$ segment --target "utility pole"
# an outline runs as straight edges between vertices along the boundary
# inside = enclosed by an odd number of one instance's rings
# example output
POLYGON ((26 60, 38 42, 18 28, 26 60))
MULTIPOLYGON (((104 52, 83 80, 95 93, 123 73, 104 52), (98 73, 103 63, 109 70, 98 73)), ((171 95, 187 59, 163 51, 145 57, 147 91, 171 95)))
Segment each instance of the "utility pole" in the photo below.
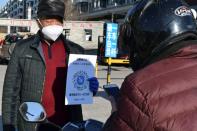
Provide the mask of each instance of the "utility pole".
MULTIPOLYGON (((24 19, 26 19, 26 0, 23 0, 23 2, 24 10, 23 8, 24 12, 24 19)), ((21 0, 21 1, 22 1, 22 0, 21 0)))
MULTIPOLYGON (((10 15, 8 11, 5 11, 4 14, 8 17, 6 18, 10 19, 10 15)), ((7 26, 7 34, 10 34, 11 33, 10 29, 11 31, 11 27, 9 26, 7 26)))

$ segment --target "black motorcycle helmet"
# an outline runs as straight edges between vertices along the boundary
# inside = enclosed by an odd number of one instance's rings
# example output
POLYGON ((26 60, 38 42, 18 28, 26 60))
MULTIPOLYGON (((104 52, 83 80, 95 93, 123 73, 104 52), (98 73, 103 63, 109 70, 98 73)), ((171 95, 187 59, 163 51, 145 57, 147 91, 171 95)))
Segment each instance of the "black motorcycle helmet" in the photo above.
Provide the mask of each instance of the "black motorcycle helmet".
POLYGON ((37 17, 40 18, 52 18, 56 17, 54 18, 58 17, 62 19, 63 21, 65 9, 65 5, 64 0, 40 0, 38 7, 37 17))
POLYGON ((132 33, 130 33, 134 39, 131 44, 134 44, 130 47, 134 47, 132 54, 134 59, 131 61, 135 70, 143 67, 148 64, 151 59, 159 54, 164 50, 170 46, 182 40, 189 38, 196 39, 197 33, 197 29, 196 31, 197 26, 190 9, 188 5, 182 0, 142 0, 134 7, 129 11, 125 21, 130 24, 132 29, 132 33))
POLYGON ((122 39, 123 44, 127 47, 128 47, 129 52, 128 56, 129 54, 130 66, 131 66, 135 69, 133 62, 134 58, 134 48, 135 42, 133 32, 133 30, 131 26, 131 20, 134 13, 136 12, 137 6, 139 2, 140 1, 136 1, 136 3, 134 3, 132 7, 131 7, 127 13, 127 15, 126 15, 124 23, 121 25, 120 32, 120 36, 122 39))

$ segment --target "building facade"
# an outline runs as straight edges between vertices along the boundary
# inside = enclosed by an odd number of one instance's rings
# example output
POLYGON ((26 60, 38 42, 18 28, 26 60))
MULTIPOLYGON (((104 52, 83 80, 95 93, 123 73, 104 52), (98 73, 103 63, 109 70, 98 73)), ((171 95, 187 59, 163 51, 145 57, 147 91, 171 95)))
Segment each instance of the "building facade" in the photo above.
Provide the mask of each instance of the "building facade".
POLYGON ((0 10, 0 18, 8 18, 25 19, 32 19, 36 17, 37 12, 37 8, 39 0, 9 0, 5 6, 0 10))
POLYGON ((127 13, 128 9, 132 7, 132 5, 138 1, 140 0, 73 0, 73 4, 77 11, 79 15, 78 19, 83 20, 100 20, 117 22, 121 22, 124 18, 125 14, 127 13))
MULTIPOLYGON (((95 20, 95 21, 99 20, 121 22, 129 8, 131 8, 133 4, 140 0, 70 0, 74 8, 71 12, 72 12, 74 17, 71 17, 75 20, 95 20)), ((27 19, 31 19, 36 18, 39 0, 9 0, 5 6, 0 10, 0 18, 8 18, 27 19)), ((186 0, 193 8, 197 9, 197 1, 195 0, 186 0)), ((67 5, 67 8, 71 6, 72 5, 67 5)))
MULTIPOLYGON (((78 16, 75 18, 78 18, 80 20, 98 20, 111 21, 119 23, 123 22, 124 17, 130 7, 131 8, 137 1, 141 1, 139 0, 72 0, 73 4, 76 9, 78 16)), ((197 9, 197 1, 195 0, 186 0, 186 1, 192 8, 197 9)))

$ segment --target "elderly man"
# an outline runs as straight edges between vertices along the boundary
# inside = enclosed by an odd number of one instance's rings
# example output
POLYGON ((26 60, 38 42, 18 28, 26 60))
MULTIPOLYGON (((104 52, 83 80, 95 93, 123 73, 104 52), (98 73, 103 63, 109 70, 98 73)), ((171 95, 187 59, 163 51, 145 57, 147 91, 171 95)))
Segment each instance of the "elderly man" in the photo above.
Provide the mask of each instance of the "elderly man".
MULTIPOLYGON (((34 131, 36 125, 32 123, 28 123, 23 120, 18 113, 18 110, 20 103, 28 101, 34 101, 42 103, 46 111, 48 120, 60 126, 62 126, 70 121, 79 121, 83 120, 81 106, 79 105, 65 106, 64 102, 65 96, 66 80, 67 64, 69 57, 69 53, 76 54, 80 54, 84 53, 83 48, 73 43, 67 42, 62 34, 63 28, 63 23, 64 13, 65 7, 64 0, 41 0, 38 6, 38 17, 37 21, 40 28, 40 30, 36 35, 21 42, 17 44, 14 50, 10 61, 8 67, 6 74, 5 81, 3 89, 2 112, 3 122, 3 127, 5 131, 10 131, 18 129, 20 131, 34 131)), ((98 80, 95 78, 89 78, 90 85, 90 90, 95 94, 98 89, 98 80)))

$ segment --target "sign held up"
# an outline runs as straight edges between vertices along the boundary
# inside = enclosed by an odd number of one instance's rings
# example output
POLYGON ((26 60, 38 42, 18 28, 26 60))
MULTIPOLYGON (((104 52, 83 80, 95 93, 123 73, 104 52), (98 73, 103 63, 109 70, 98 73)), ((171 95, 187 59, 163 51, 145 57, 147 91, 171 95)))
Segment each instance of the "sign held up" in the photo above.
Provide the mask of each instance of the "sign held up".
POLYGON ((92 104, 93 102, 93 94, 89 89, 89 83, 88 79, 94 77, 95 75, 96 60, 97 56, 93 55, 72 54, 71 55, 70 53, 69 59, 67 77, 66 89, 65 100, 65 105, 69 105, 86 104, 92 104))

